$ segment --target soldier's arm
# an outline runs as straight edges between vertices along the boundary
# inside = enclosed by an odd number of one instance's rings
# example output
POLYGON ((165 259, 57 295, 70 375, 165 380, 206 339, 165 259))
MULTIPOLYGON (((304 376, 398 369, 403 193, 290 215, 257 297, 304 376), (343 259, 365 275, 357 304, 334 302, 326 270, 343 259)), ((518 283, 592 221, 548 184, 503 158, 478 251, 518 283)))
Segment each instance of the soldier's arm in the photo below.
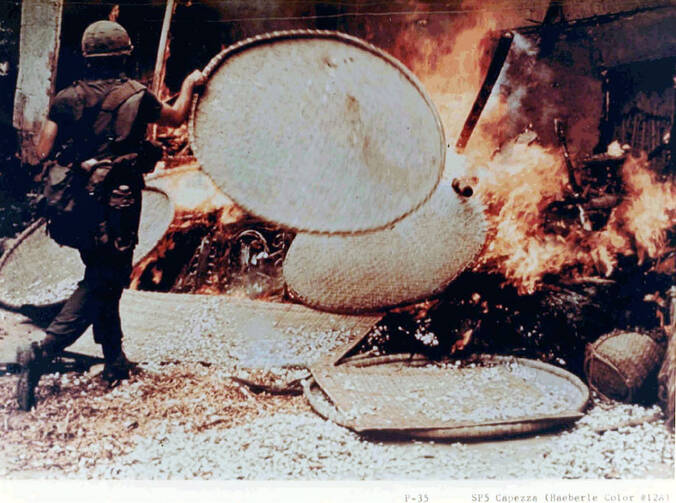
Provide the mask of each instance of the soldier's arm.
POLYGON ((37 161, 42 161, 48 156, 52 149, 58 132, 58 125, 54 122, 50 120, 46 120, 39 134, 36 146, 36 154, 38 158, 37 161))
POLYGON ((201 71, 196 70, 187 76, 183 83, 178 97, 173 105, 163 104, 160 112, 160 116, 157 122, 159 125, 176 127, 182 124, 187 118, 190 110, 192 95, 196 86, 202 85, 204 77, 201 71))

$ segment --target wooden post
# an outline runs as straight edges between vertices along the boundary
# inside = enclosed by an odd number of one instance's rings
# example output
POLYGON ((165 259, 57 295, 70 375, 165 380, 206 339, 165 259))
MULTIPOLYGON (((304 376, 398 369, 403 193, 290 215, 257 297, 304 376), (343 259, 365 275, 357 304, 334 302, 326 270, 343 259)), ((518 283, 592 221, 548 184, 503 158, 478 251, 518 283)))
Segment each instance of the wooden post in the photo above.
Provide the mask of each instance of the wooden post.
POLYGON ((43 1, 23 1, 21 14, 20 53, 19 67, 14 104, 13 123, 19 134, 21 146, 22 162, 36 162, 34 140, 47 115, 51 98, 54 94, 60 39, 61 26, 64 0, 45 0, 43 1))
POLYGON ((669 291, 670 305, 670 309, 669 324, 666 328, 668 340, 666 353, 658 377, 658 395, 659 401, 664 411, 666 423, 672 431, 674 431, 676 399, 676 296, 676 286, 672 286, 669 291))
MULTIPOLYGON (((151 89, 155 95, 159 97, 160 90, 164 81, 166 57, 165 57, 168 41, 168 36, 172 18, 175 8, 175 0, 167 0, 159 42, 151 89)), ((154 124, 151 130, 152 139, 156 138, 157 128, 154 124)))
POLYGON ((463 152, 467 144, 492 91, 502 69, 506 59, 513 40, 514 35, 510 32, 505 32, 499 40, 491 61, 485 78, 479 91, 456 144, 456 152, 463 152))

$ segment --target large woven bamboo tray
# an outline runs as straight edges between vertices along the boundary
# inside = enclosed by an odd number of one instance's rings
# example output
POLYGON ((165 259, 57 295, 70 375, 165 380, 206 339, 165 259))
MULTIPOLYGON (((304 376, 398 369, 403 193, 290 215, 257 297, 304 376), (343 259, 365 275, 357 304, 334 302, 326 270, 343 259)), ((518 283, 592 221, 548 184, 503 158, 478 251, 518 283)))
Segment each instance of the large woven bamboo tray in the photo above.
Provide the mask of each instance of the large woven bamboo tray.
MULTIPOLYGON (((293 366, 306 367, 330 355, 351 340, 361 340, 381 317, 377 316, 351 316, 332 314, 314 310, 298 304, 270 302, 222 295, 183 294, 130 290, 124 290, 120 305, 120 311, 126 356, 133 361, 155 364, 173 362, 215 364, 224 368, 265 369, 293 366)), ((22 330, 0 335, 0 361, 14 361, 17 345, 44 337, 44 333, 38 330, 22 330)), ((85 333, 69 350, 78 353, 97 357, 101 355, 101 348, 89 333, 85 333)))
POLYGON ((533 433, 574 422, 581 417, 589 399, 589 389, 575 376, 557 367, 537 361, 519 358, 485 355, 476 363, 465 365, 433 363, 423 357, 406 354, 381 357, 354 357, 343 360, 340 365, 320 364, 311 369, 313 379, 304 383, 305 396, 318 414, 359 433, 385 433, 420 438, 463 439, 481 439, 533 433))
MULTIPOLYGON (((64 300, 69 297, 76 285, 83 277, 84 267, 77 250, 56 244, 47 234, 45 223, 41 218, 20 234, 11 248, 5 252, 0 260, 0 303, 10 308, 19 308, 24 305, 44 306, 64 300)), ((155 189, 145 189, 143 193, 143 201, 139 231, 139 242, 134 252, 134 264, 140 262, 156 245, 169 227, 174 215, 173 205, 165 193, 155 189)))
POLYGON ((447 184, 441 182, 433 195, 423 206, 389 228, 365 234, 345 236, 335 235, 297 234, 284 259, 283 274, 290 293, 306 305, 331 312, 368 312, 412 302, 432 296, 444 290, 458 274, 474 261, 484 246, 487 226, 479 199, 461 197, 447 184))
POLYGON ((417 78, 401 63, 377 48, 357 38, 337 32, 310 30, 292 30, 261 35, 237 43, 218 54, 203 70, 208 79, 203 93, 194 100, 189 126, 191 146, 202 167, 229 197, 248 212, 262 219, 296 230, 325 233, 354 233, 384 227, 408 214, 429 198, 441 178, 445 159, 445 140, 439 114, 417 78))

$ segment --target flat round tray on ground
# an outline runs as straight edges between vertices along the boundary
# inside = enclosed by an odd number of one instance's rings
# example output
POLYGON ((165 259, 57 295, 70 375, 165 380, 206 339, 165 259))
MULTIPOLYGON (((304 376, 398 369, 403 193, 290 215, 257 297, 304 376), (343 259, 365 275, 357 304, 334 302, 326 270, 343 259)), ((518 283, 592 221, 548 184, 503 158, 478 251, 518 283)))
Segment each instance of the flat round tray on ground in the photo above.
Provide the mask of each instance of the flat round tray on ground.
POLYGON ((589 389, 574 375, 560 368, 541 362, 522 358, 484 355, 476 364, 463 365, 434 363, 422 357, 405 354, 382 357, 354 357, 346 359, 339 365, 322 364, 311 369, 314 380, 304 384, 305 397, 319 414, 359 433, 387 433, 420 438, 455 439, 495 438, 537 432, 573 422, 581 417, 589 399, 589 389))
POLYGON ((233 202, 228 198, 222 192, 203 171, 198 163, 193 158, 192 162, 162 170, 156 170, 145 178, 146 185, 164 192, 168 195, 174 205, 177 212, 198 210, 205 212, 218 208, 233 208, 233 202))
MULTIPOLYGON (((11 248, 5 252, 0 260, 0 302, 8 307, 18 308, 24 305, 44 306, 64 300, 70 295, 84 274, 84 266, 76 249, 58 245, 46 234, 46 225, 43 220, 39 220, 22 232, 11 248)), ((174 215, 173 205, 165 193, 155 189, 145 189, 143 193, 143 201, 139 231, 139 242, 134 252, 134 265, 144 258, 156 245, 169 227, 174 215)))
POLYGON ((245 40, 226 49, 214 58, 203 71, 208 77, 204 92, 194 100, 189 127, 191 145, 196 157, 217 185, 242 208, 257 217, 296 230, 324 233, 354 233, 384 227, 408 214, 429 198, 441 178, 445 156, 445 140, 441 122, 435 107, 419 82, 404 65, 375 47, 357 38, 336 32, 309 30, 270 33, 245 40))
POLYGON ((283 266, 284 278, 291 294, 309 306, 333 312, 368 312, 417 301, 443 291, 459 273, 472 263, 482 250, 486 237, 486 223, 481 205, 477 197, 465 198, 455 193, 451 186, 442 182, 428 202, 390 228, 366 234, 346 236, 330 235, 298 234, 289 248, 283 266))

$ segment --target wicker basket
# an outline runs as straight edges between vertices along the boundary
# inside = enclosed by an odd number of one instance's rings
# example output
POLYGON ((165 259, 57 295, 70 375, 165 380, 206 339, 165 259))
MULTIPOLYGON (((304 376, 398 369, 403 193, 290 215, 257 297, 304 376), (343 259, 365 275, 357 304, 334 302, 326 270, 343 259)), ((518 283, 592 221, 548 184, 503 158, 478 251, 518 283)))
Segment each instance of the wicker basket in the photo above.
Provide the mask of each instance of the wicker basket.
POLYGON ((480 202, 475 198, 463 198, 457 195, 449 184, 442 183, 424 206, 388 229, 367 234, 349 236, 298 234, 288 250, 283 267, 283 274, 290 294, 311 307, 332 312, 358 313, 375 311, 424 299, 443 291, 461 271, 474 261, 483 248, 486 237, 486 223, 480 202))
POLYGON ((631 402, 635 400, 651 377, 655 377, 656 372, 664 356, 664 347, 648 335, 635 332, 614 331, 601 337, 595 342, 587 345, 584 367, 589 387, 604 397, 625 402, 631 402))
POLYGON ((580 379, 564 370, 543 362, 506 356, 481 355, 475 365, 463 368, 439 366, 420 355, 399 354, 375 357, 357 356, 340 359, 341 363, 330 364, 329 359, 311 366, 312 378, 303 383, 305 397, 318 414, 358 433, 381 434, 427 439, 457 440, 500 438, 533 433, 569 424, 581 418, 589 400, 589 390, 580 379), (489 419, 474 415, 478 407, 486 411, 499 410, 507 394, 513 402, 520 403, 515 416, 489 419), (480 374, 482 366, 494 367, 495 376, 482 382, 480 374), (548 404, 553 398, 558 404, 535 411, 534 404, 548 404), (457 398, 463 394, 470 394, 474 399, 457 398), (466 385, 473 380, 473 386, 466 385))
MULTIPOLYGON (((0 260, 0 303, 3 307, 16 309, 24 305, 44 306, 59 302, 69 297, 84 272, 84 266, 76 249, 57 245, 47 234, 45 221, 40 219, 20 234, 11 248, 7 250, 0 260)), ((134 252, 134 264, 138 264, 156 245, 169 227, 174 215, 174 207, 167 195, 159 190, 150 188, 143 191, 141 219, 139 226, 139 242, 134 252)))
POLYGON ((669 291, 670 299, 670 310, 669 314, 670 324, 666 327, 668 338, 666 354, 658 375, 658 399, 665 415, 667 425, 674 431, 676 400, 676 338, 674 335, 676 332, 676 286, 672 286, 669 291))
POLYGON ((203 71, 208 77, 204 92, 195 99, 189 125, 190 142, 196 158, 218 187, 250 214, 292 229, 309 232, 349 234, 383 228, 411 213, 428 199, 440 181, 444 166, 445 144, 443 128, 436 108, 418 80, 402 63, 362 40, 337 32, 314 30, 291 30, 260 35, 236 43, 215 56, 203 71))

